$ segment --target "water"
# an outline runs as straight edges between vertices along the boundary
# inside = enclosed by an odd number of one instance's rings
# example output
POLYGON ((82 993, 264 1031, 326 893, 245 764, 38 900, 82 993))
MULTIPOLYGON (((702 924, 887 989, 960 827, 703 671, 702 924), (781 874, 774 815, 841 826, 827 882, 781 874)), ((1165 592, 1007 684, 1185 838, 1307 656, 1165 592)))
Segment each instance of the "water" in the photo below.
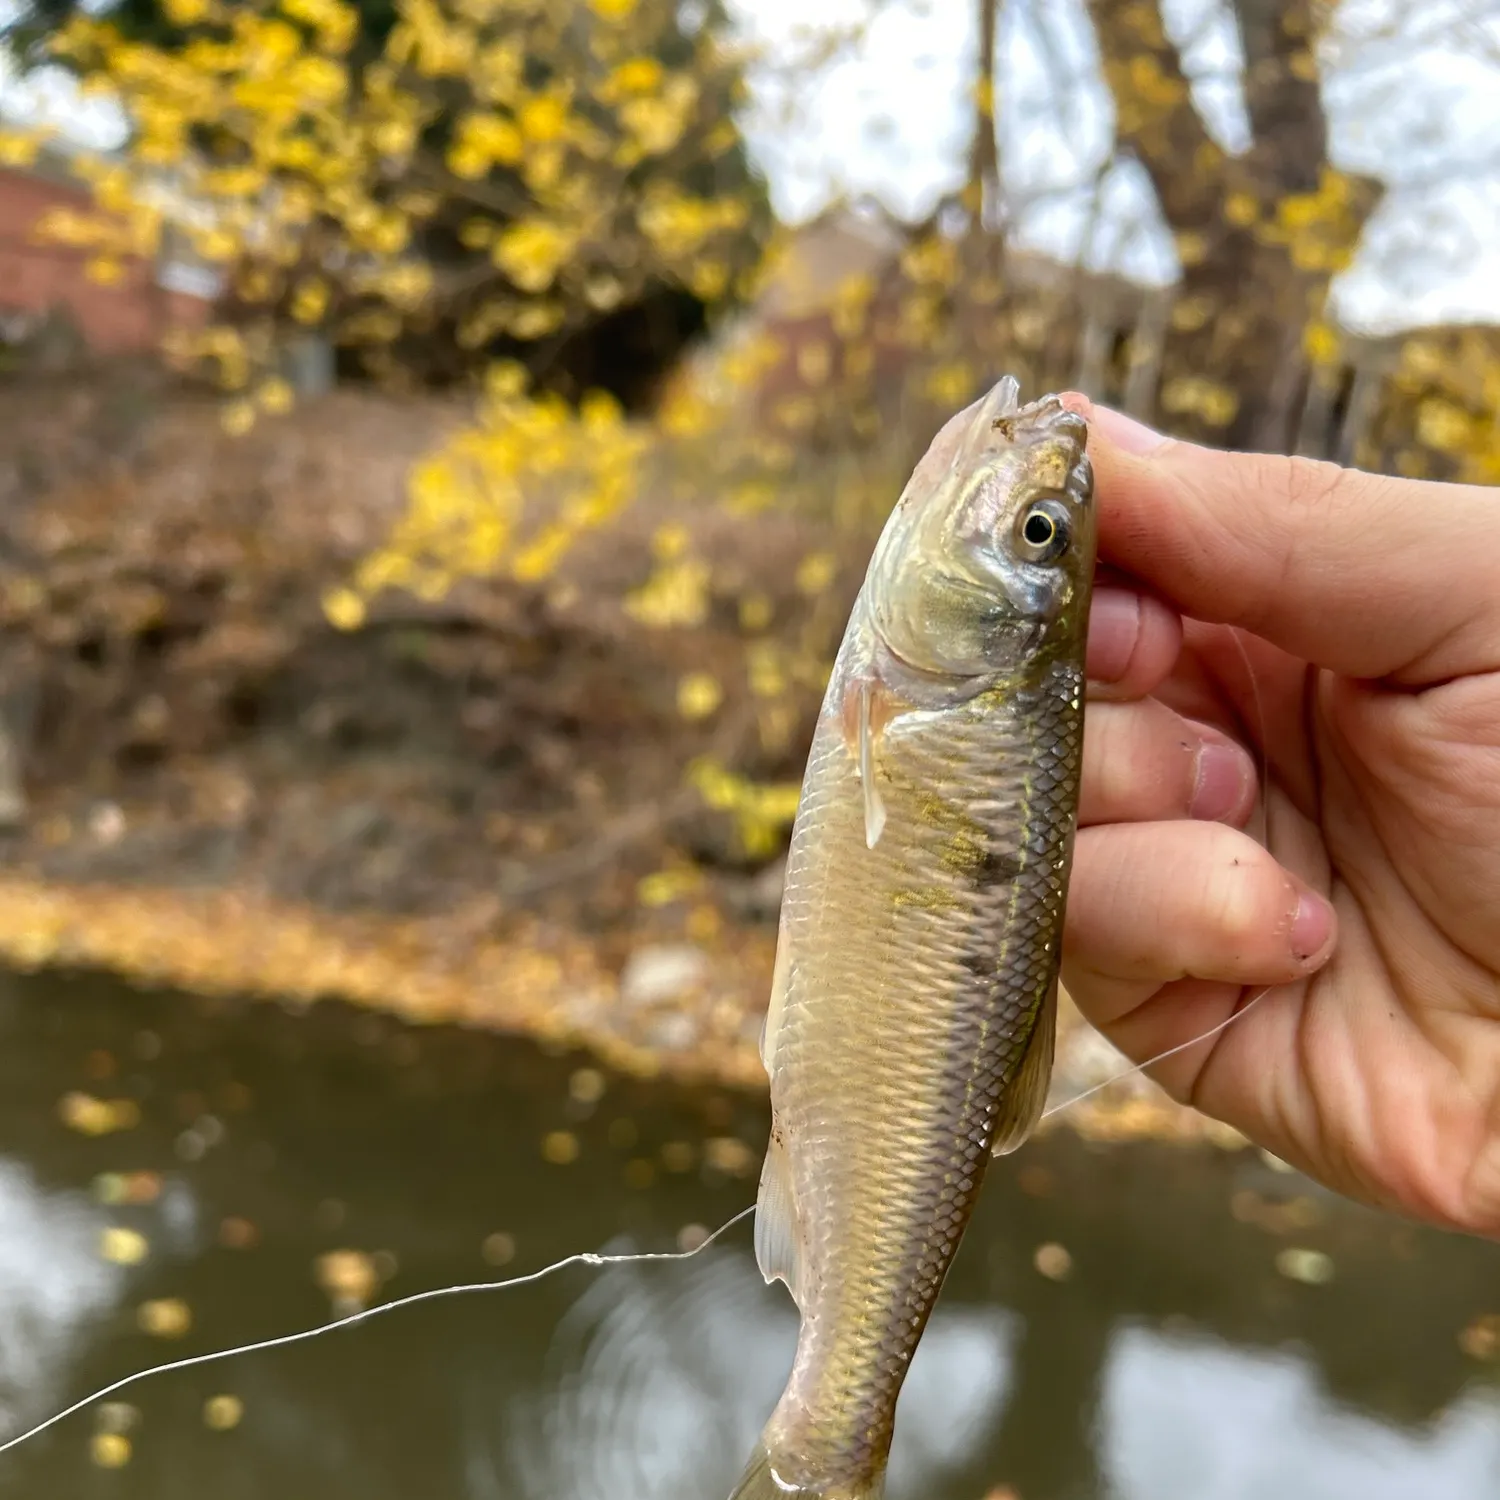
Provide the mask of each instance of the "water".
MULTIPOLYGON (((0 978, 0 1429, 12 1431, 139 1365, 324 1322, 332 1310, 315 1265, 328 1251, 357 1250, 386 1278, 374 1298, 532 1269, 579 1249, 675 1248, 684 1226, 712 1227, 751 1200, 766 1121, 759 1100, 609 1079, 597 1103, 569 1094, 582 1059, 454 1030, 419 1032, 331 1005, 297 1017, 275 1007, 136 993, 99 978, 0 978), (90 1138, 62 1123, 58 1100, 72 1091, 139 1101, 135 1128, 90 1138), (99 1200, 99 1173, 160 1173, 153 1202, 112 1206, 99 1200), (150 1253, 133 1265, 103 1258, 100 1235, 113 1227, 143 1235, 150 1253), (173 1339, 142 1333, 137 1309, 155 1301, 158 1320, 190 1312, 191 1327, 173 1339)), ((889 1500, 1187 1500, 1493 1500, 1500 1491, 1500 1380, 1457 1345, 1462 1328, 1500 1305, 1500 1247, 1421 1231, 1321 1198, 1317 1223, 1288 1234, 1242 1220, 1259 1203, 1307 1190, 1249 1153, 1088 1147, 1062 1132, 999 1165, 908 1379, 889 1500), (1275 1255, 1292 1244, 1331 1256, 1332 1282, 1307 1286, 1277 1274, 1275 1255), (1033 1256, 1047 1242, 1067 1247, 1073 1268, 1062 1282, 1039 1275, 1033 1256)), ((566 1271, 536 1286, 407 1308, 312 1343, 153 1380, 117 1398, 134 1409, 83 1412, 0 1461, 0 1500, 651 1500, 722 1500, 784 1378, 795 1334, 789 1300, 754 1272, 748 1225, 686 1264, 566 1271), (101 1468, 96 1439, 110 1425, 127 1428, 128 1463, 101 1468), (213 1412, 240 1417, 228 1431, 205 1422, 206 1403, 213 1412)))

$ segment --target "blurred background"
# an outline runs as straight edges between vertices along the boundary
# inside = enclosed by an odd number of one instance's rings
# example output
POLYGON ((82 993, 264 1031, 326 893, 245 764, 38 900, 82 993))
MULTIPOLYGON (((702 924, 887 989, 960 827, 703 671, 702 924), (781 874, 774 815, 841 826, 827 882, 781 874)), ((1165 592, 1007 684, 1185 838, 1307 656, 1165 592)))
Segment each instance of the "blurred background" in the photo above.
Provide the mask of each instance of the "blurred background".
MULTIPOLYGON (((1500 467, 1500 5, 1479 0, 505 0, 0 0, 0 1438, 143 1365, 302 1327, 425 1287, 528 1271, 578 1249, 688 1248, 753 1197, 767 1123, 757 1041, 770 975, 785 842, 825 676, 875 536, 913 463, 943 419, 1007 371, 1031 394, 1072 386, 1198 441, 1316 455, 1387 472, 1496 483, 1500 467)), ((1500 1494, 1500 1250, 1353 1209, 1138 1080, 1111 1085, 995 1172, 904 1394, 890 1500, 1379 1500, 1500 1494)), ((321 1341, 148 1381, 0 1457, 0 1496, 712 1499, 727 1492, 787 1371, 795 1323, 738 1232, 688 1263, 596 1271, 406 1311, 321 1341)), ((1068 1012, 1053 1093, 1059 1103, 1113 1074, 1121 1060, 1068 1012)))

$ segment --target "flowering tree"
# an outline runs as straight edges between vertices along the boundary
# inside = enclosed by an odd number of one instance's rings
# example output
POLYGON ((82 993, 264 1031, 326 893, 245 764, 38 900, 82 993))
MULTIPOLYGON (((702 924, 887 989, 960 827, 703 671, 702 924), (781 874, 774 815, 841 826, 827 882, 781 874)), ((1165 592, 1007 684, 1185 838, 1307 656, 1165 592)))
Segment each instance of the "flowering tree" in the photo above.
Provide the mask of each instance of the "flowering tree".
POLYGON ((679 322, 664 338, 669 358, 707 308, 731 296, 754 259, 768 215, 730 114, 740 68, 710 7, 690 30, 666 0, 412 0, 360 9, 344 0, 168 0, 96 14, 73 8, 48 37, 44 55, 68 62, 88 88, 117 96, 131 132, 122 159, 91 167, 101 215, 56 219, 49 230, 93 251, 100 278, 117 274, 121 255, 152 252, 173 235, 228 273, 230 319, 174 352, 212 363, 222 384, 245 395, 230 421, 245 426, 257 405, 275 410, 289 398, 283 382, 269 380, 279 329, 289 324, 319 329, 368 368, 396 379, 476 374, 495 356, 517 358, 542 384, 574 397, 596 371, 569 353, 605 318, 628 339, 632 311, 654 301, 679 322))

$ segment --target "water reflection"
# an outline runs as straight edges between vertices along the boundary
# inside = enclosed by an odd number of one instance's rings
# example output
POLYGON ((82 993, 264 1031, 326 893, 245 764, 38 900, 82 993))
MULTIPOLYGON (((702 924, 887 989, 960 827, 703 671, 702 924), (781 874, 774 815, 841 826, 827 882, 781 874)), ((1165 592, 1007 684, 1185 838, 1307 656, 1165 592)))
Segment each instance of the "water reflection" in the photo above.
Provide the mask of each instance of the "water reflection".
MULTIPOLYGON (((797 1339, 795 1310, 782 1288, 766 1288, 750 1254, 730 1250, 676 1267, 609 1267, 564 1316, 549 1351, 543 1388, 512 1409, 506 1436, 520 1493, 536 1499, 613 1500, 622 1492, 662 1500, 697 1500, 728 1490, 727 1459, 744 1460, 785 1380, 797 1339)), ((904 1440, 893 1456, 888 1489, 890 1500, 926 1495, 950 1473, 961 1472, 987 1447, 1005 1399, 1016 1317, 1002 1309, 940 1307, 932 1318, 903 1390, 900 1419, 904 1440)))
POLYGON ((1111 1490, 1122 1500, 1262 1500, 1267 1494, 1303 1500, 1411 1500, 1417 1496, 1468 1497, 1500 1494, 1500 1398, 1476 1392, 1461 1398, 1422 1429, 1401 1432, 1330 1401, 1305 1358, 1287 1353, 1248 1353, 1203 1340, 1164 1337, 1143 1329, 1130 1329, 1114 1339, 1106 1381, 1104 1434, 1111 1490))
MULTIPOLYGON (((485 1247, 515 1246, 507 1271, 525 1272, 583 1247, 672 1249, 685 1226, 720 1224, 754 1195, 754 1177, 724 1176, 700 1143, 733 1135, 758 1153, 767 1133, 763 1102, 617 1080, 570 1095, 569 1079, 582 1060, 461 1032, 411 1030, 329 1006, 298 1017, 271 1007, 128 993, 98 979, 0 979, 0 1421, 29 1421, 130 1370, 177 1356, 316 1324, 331 1313, 315 1267, 328 1252, 347 1249, 385 1267, 380 1297, 495 1274, 485 1247), (95 1139, 67 1130, 56 1109, 62 1095, 91 1088, 138 1104, 137 1127, 95 1139), (109 1173, 149 1173, 161 1189, 149 1205, 104 1207, 90 1185, 109 1173), (137 1305, 168 1297, 191 1309, 191 1328, 176 1340, 149 1339, 136 1326, 137 1305), (128 1268, 99 1257, 106 1226, 135 1228, 150 1252, 128 1268), (542 1142, 571 1131, 577 1159, 549 1165, 542 1142)), ((1459 1352, 1458 1331, 1496 1305, 1500 1247, 1405 1228, 1325 1199, 1300 1212, 1294 1241, 1229 1205, 1299 1190, 1254 1158, 1149 1148, 1100 1152, 1062 1135, 997 1168, 909 1375, 892 1459, 890 1500, 978 1500, 1007 1485, 1025 1500, 1372 1500, 1493 1500, 1500 1491, 1500 1412, 1482 1366, 1459 1352), (1331 1256, 1331 1284, 1301 1287, 1276 1274, 1275 1254, 1296 1241, 1331 1256), (1033 1255, 1047 1241, 1067 1246, 1073 1272, 1061 1283, 1039 1275, 1033 1255)), ((280 1494, 338 1500, 723 1500, 785 1379, 796 1333, 790 1299, 759 1281, 745 1227, 689 1263, 570 1271, 525 1289, 424 1305, 295 1348, 162 1378, 127 1395, 140 1410, 127 1466, 104 1476, 91 1463, 94 1414, 81 1414, 0 1462, 0 1500, 105 1493, 113 1500, 257 1500, 280 1494), (205 1402, 225 1393, 244 1405, 231 1432, 204 1423, 205 1402)))
POLYGON ((616 1500, 621 1493, 670 1500, 696 1500, 705 1493, 705 1478, 723 1474, 725 1454, 747 1454, 764 1417, 764 1394, 784 1377, 795 1339, 795 1316, 760 1282, 751 1260, 735 1249, 674 1266, 609 1267, 563 1317, 549 1350, 541 1389, 514 1408, 506 1431, 522 1493, 537 1500, 564 1494, 574 1500, 616 1500))
POLYGON ((122 1300, 128 1278, 124 1268, 105 1262, 99 1255, 101 1236, 108 1225, 107 1216, 79 1192, 44 1190, 27 1167, 0 1159, 0 1438, 19 1431, 47 1414, 65 1388, 76 1341, 122 1300))

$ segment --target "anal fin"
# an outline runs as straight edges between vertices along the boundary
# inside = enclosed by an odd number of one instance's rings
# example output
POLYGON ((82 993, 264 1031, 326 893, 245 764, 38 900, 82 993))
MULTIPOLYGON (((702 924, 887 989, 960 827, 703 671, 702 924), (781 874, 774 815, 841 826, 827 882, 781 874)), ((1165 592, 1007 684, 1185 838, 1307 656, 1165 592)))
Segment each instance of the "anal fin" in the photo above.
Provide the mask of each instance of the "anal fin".
POLYGON ((1041 1116, 1050 1085, 1055 1048, 1058 987, 1055 979, 1046 998, 1041 1004, 1027 1050, 1001 1101, 992 1146, 993 1156, 1006 1155, 1018 1149, 1032 1133, 1041 1116))
POLYGON ((756 1212, 754 1243, 757 1262, 765 1282, 782 1280, 801 1307, 801 1232, 793 1196, 789 1158, 774 1124, 763 1167, 756 1212))

